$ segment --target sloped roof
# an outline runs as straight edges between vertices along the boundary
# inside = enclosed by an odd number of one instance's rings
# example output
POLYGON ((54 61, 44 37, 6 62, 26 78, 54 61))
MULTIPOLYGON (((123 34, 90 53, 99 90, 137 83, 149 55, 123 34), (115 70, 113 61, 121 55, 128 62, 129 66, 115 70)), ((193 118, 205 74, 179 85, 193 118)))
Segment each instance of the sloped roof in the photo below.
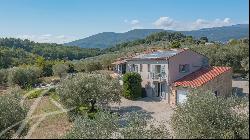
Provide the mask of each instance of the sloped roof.
POLYGON ((216 77, 231 69, 231 67, 210 67, 208 68, 202 68, 176 81, 175 81, 173 85, 177 87, 177 86, 190 87, 195 88, 201 86, 206 83, 212 80, 216 77))
POLYGON ((121 64, 131 60, 140 60, 138 61, 143 60, 166 60, 179 54, 187 50, 190 50, 186 48, 182 48, 184 49, 179 49, 163 50, 148 50, 141 53, 136 54, 132 54, 132 55, 126 57, 126 60, 125 58, 119 59, 117 59, 117 61, 111 64, 121 64))
POLYGON ((119 58, 114 62, 112 64, 118 65, 116 64, 122 64, 126 62, 127 62, 127 60, 137 56, 140 55, 145 54, 149 54, 154 52, 157 50, 147 50, 141 53, 133 54, 132 54, 125 57, 119 58))

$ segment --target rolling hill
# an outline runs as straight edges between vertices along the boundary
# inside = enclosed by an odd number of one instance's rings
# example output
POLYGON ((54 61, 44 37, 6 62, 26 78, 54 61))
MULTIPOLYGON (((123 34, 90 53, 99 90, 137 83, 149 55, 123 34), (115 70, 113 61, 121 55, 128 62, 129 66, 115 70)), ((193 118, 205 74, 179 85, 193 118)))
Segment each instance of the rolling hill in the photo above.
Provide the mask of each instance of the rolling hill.
POLYGON ((208 37, 209 41, 216 41, 225 42, 231 39, 239 39, 245 37, 249 37, 249 24, 236 24, 238 25, 226 26, 222 27, 206 28, 198 30, 190 31, 183 31, 181 32, 185 35, 189 35, 192 36, 196 38, 200 38, 200 37, 204 36, 208 37))
MULTIPOLYGON (((84 48, 100 48, 102 49, 110 47, 115 45, 116 44, 128 41, 132 41, 137 39, 141 39, 153 33, 165 31, 174 32, 176 31, 172 31, 160 29, 135 29, 130 31, 123 33, 105 32, 90 36, 90 37, 85 38, 66 43, 63 45, 72 46, 78 46, 84 48)), ((245 37, 249 37, 249 24, 236 24, 238 25, 226 26, 222 27, 206 28, 198 30, 188 31, 178 31, 186 35, 190 35, 197 39, 203 36, 204 36, 208 37, 209 41, 216 41, 225 42, 233 38, 237 39, 245 37)))
POLYGON ((78 46, 84 48, 107 48, 112 46, 116 44, 128 41, 145 38, 147 36, 153 33, 158 32, 164 31, 165 30, 157 29, 137 29, 133 30, 123 33, 105 32, 96 34, 86 38, 77 40, 67 43, 63 44, 69 46, 78 46))

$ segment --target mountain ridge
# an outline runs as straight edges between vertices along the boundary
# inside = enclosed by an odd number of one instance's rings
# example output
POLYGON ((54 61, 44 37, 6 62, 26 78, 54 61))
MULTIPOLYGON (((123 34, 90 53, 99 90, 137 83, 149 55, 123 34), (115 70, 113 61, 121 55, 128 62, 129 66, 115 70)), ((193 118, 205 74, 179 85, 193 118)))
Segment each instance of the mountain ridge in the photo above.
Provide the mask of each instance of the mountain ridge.
POLYGON ((66 43, 63 45, 70 46, 78 46, 84 48, 100 48, 102 49, 111 47, 117 44, 129 41, 137 40, 138 39, 142 39, 154 33, 166 31, 169 32, 178 32, 183 33, 183 34, 188 36, 192 36, 197 39, 203 36, 204 36, 208 37, 209 41, 216 41, 225 42, 229 40, 230 39, 237 39, 245 37, 249 37, 249 24, 234 24, 236 25, 217 27, 209 28, 205 28, 197 30, 187 31, 176 31, 172 30, 156 29, 136 29, 125 32, 124 33, 106 32, 99 33, 85 38, 66 43))

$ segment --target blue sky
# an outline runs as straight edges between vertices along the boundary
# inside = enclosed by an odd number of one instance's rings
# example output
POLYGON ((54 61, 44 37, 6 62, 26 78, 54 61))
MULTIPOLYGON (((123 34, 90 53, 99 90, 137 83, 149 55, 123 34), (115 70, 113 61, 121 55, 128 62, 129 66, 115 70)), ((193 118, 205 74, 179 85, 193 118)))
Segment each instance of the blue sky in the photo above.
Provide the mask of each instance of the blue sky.
POLYGON ((248 23, 249 0, 0 0, 0 37, 13 37, 26 38, 40 42, 54 42, 61 43, 85 37, 102 32, 125 32, 132 29, 141 28, 156 28, 176 30, 193 30, 203 28, 224 26, 242 23, 248 23))

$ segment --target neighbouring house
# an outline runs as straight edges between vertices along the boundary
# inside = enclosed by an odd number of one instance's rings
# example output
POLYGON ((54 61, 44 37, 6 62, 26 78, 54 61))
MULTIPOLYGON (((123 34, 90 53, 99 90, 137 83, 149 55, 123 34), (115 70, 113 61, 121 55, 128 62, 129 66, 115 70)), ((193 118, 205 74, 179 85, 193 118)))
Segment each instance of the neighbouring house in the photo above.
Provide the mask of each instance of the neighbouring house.
POLYGON ((160 99, 173 106, 179 103, 185 102, 188 92, 193 89, 197 89, 201 88, 203 89, 212 90, 216 96, 230 96, 232 89, 232 69, 229 67, 211 67, 207 57, 189 49, 174 49, 170 50, 165 50, 151 51, 136 55, 136 56, 119 59, 119 60, 113 63, 115 66, 115 73, 121 76, 127 72, 137 72, 141 75, 142 79, 142 87, 145 88, 146 96, 160 99))

